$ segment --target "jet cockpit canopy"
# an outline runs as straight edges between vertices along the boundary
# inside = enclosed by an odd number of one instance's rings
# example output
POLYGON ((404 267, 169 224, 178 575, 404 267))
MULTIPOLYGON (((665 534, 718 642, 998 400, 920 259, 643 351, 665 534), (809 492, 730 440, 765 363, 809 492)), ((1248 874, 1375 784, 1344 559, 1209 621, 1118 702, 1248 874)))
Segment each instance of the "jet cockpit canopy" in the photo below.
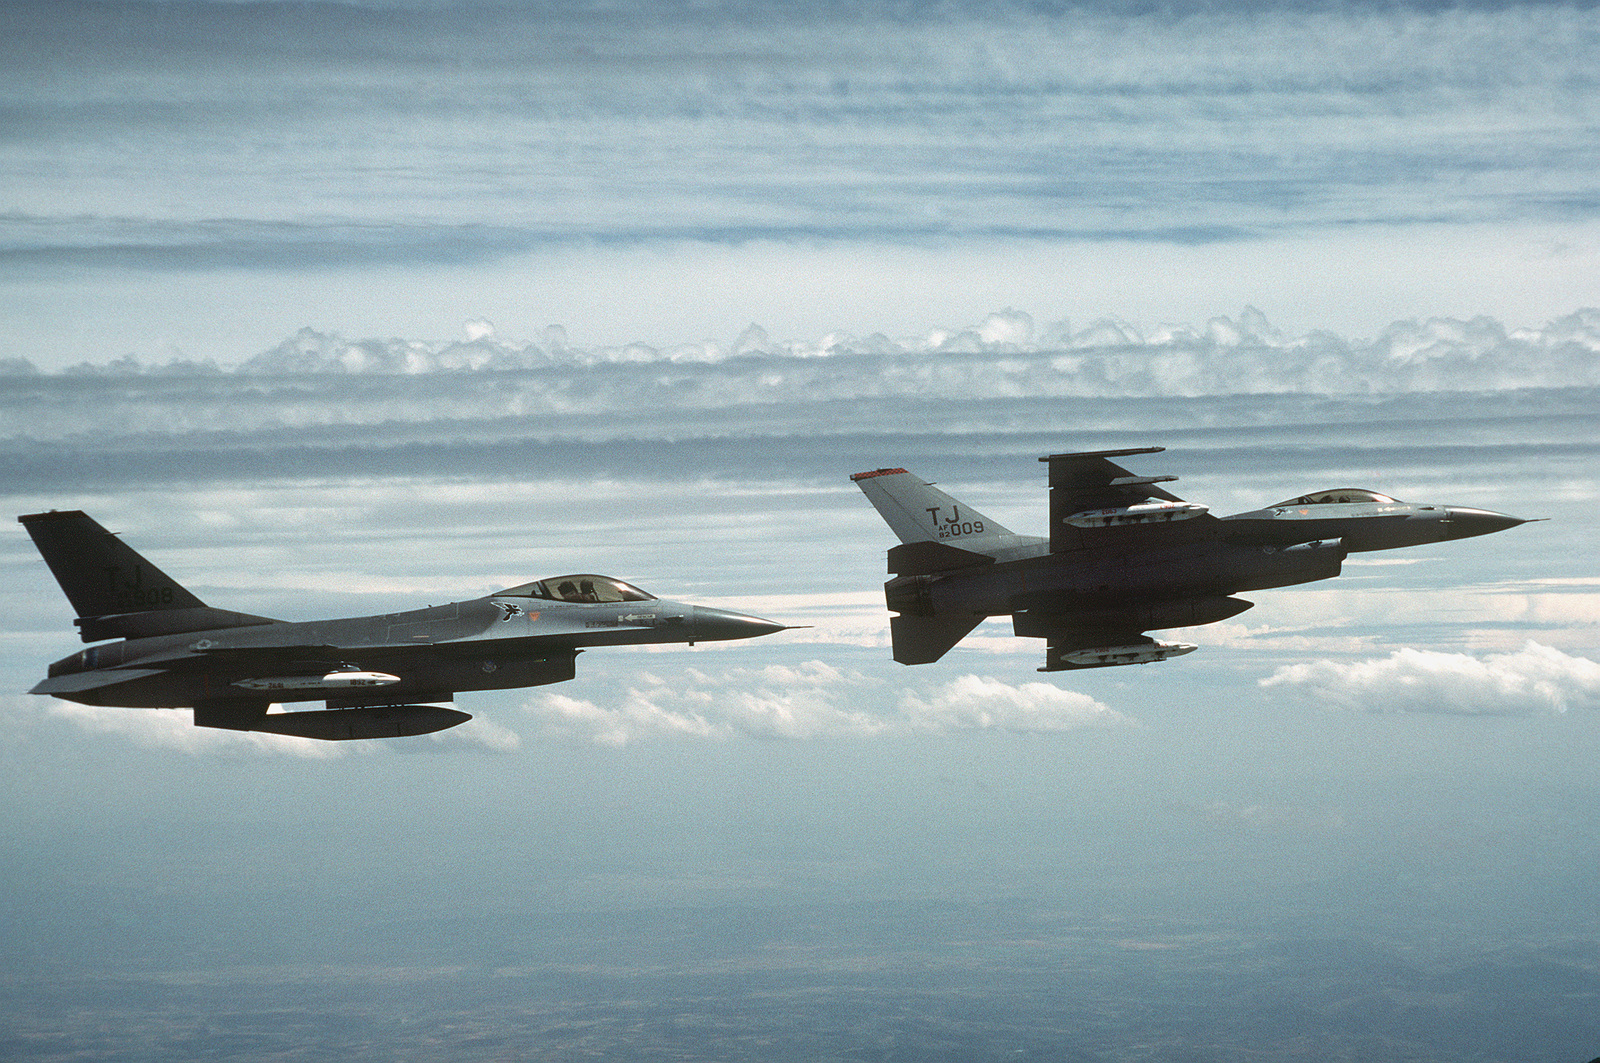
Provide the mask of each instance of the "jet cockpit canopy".
POLYGON ((576 574, 550 578, 521 585, 497 592, 494 597, 527 597, 574 603, 608 603, 655 600, 655 596, 620 580, 598 574, 576 574))
POLYGON ((1304 506, 1328 504, 1359 504, 1363 503, 1396 504, 1397 500, 1391 497, 1368 490, 1352 488, 1343 488, 1317 492, 1279 503, 1271 508, 1304 506))

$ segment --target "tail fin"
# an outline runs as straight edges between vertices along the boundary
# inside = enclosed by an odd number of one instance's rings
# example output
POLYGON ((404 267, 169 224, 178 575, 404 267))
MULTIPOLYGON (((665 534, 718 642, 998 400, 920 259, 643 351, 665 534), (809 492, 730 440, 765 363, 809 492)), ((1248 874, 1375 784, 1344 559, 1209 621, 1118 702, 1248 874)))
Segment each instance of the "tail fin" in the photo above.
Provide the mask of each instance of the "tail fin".
POLYGON ((852 479, 903 543, 941 542, 980 552, 987 545, 1001 545, 1000 540, 1014 541, 1017 537, 1010 530, 903 469, 895 468, 853 474, 852 479))
POLYGON ((213 609, 82 511, 52 511, 19 517, 79 617, 75 620, 84 643, 117 637, 137 637, 275 622, 267 618, 213 609))

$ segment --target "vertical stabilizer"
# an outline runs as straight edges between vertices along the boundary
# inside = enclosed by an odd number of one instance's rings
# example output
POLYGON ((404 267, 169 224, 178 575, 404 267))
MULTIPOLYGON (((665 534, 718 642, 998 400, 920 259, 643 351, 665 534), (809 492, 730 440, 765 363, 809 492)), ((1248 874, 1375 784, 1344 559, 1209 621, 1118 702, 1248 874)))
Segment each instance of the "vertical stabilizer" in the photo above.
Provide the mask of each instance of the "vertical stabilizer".
POLYGON ((1011 531, 973 508, 955 499, 906 470, 897 468, 858 473, 851 477, 903 543, 942 542, 973 551, 981 551, 987 546, 1011 545, 1017 538, 1011 531))
POLYGON ((82 511, 53 511, 19 517, 80 618, 150 611, 201 608, 206 604, 82 511))
POLYGON ((82 511, 52 511, 19 517, 76 612, 82 640, 88 642, 120 637, 128 638, 274 623, 268 618, 211 608, 82 511))

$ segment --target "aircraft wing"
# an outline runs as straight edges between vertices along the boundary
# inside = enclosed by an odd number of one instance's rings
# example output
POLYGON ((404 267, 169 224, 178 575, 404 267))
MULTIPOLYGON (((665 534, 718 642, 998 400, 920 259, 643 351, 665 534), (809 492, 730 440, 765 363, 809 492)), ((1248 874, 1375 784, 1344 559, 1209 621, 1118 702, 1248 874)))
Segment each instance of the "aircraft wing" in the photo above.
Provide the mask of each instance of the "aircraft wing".
POLYGON ((1120 456, 1162 452, 1165 448, 1149 447, 1132 449, 1054 454, 1038 459, 1049 466, 1050 508, 1050 549, 1053 553, 1097 547, 1125 545, 1142 547, 1200 540, 1215 536, 1219 522, 1203 505, 1187 502, 1155 485, 1176 480, 1175 476, 1138 476, 1107 459, 1120 456))

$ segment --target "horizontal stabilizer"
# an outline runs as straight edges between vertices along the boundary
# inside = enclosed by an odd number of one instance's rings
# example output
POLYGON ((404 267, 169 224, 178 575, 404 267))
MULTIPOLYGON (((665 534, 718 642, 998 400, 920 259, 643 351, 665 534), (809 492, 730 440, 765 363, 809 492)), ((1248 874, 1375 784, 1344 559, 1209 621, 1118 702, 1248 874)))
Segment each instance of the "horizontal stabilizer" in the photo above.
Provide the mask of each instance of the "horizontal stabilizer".
POLYGON ((34 694, 51 695, 71 700, 70 695, 117 685, 139 679, 160 674, 162 669, 102 669, 52 676, 35 685, 29 692, 34 694))
POLYGON ((894 659, 899 663, 911 665, 935 662, 985 619, 981 614, 961 614, 934 616, 897 615, 890 617, 894 659))
POLYGON ((898 575, 923 575, 995 563, 995 557, 966 550, 933 541, 917 541, 896 546, 888 551, 888 573, 898 575))
POLYGON ((187 608, 128 613, 101 616, 81 617, 75 620, 84 643, 114 638, 136 638, 282 623, 274 619, 204 606, 187 608))

